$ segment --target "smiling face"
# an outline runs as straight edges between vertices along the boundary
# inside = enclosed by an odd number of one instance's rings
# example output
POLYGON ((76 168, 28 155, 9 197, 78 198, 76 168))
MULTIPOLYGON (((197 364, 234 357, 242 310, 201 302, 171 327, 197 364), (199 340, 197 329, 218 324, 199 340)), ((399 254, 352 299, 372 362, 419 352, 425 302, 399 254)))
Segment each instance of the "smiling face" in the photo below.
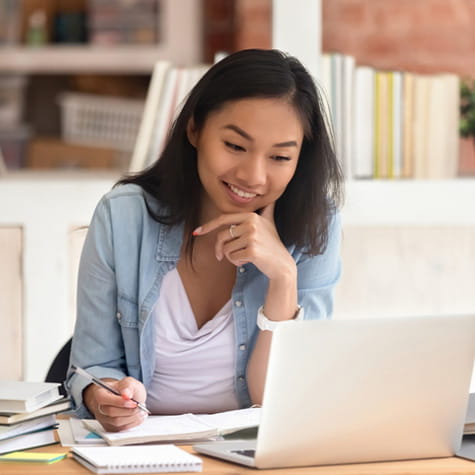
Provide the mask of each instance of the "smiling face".
POLYGON ((230 102, 208 116, 201 131, 195 131, 190 123, 188 134, 188 138, 197 151, 197 165, 199 177, 203 188, 202 206, 200 220, 204 222, 224 213, 252 212, 276 201, 282 194, 293 176, 296 169, 304 134, 302 122, 292 105, 283 99, 252 98, 230 102))

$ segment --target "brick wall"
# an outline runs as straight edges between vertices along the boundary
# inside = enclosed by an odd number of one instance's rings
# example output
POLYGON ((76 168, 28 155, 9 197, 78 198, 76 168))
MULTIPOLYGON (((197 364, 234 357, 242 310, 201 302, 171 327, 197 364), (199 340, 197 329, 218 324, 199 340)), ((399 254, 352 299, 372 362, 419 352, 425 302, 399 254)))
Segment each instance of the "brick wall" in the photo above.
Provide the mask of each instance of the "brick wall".
POLYGON ((236 49, 255 48, 271 48, 272 27, 271 22, 271 0, 236 0, 236 32, 235 41, 236 49))
MULTIPOLYGON (((322 42, 324 51, 338 51, 356 56, 358 62, 380 68, 413 70, 419 72, 432 72, 447 71, 469 76, 475 77, 475 0, 322 0, 323 34, 322 42)), ((267 48, 271 46, 271 0, 235 0, 235 49, 254 47, 267 48)))
POLYGON ((323 50, 328 51, 338 51, 354 55, 359 62, 380 68, 413 70, 419 72, 431 72, 448 71, 475 77, 475 0, 322 0, 323 32, 323 50))

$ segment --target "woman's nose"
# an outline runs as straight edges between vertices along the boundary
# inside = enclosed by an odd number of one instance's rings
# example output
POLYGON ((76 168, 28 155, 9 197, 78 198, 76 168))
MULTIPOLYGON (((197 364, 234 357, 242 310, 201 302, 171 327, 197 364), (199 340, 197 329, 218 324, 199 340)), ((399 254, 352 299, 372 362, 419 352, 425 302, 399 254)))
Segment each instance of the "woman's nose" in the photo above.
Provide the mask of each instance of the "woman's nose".
POLYGON ((250 187, 262 185, 266 183, 266 174, 267 176, 265 158, 252 154, 254 155, 249 155, 246 159, 241 162, 237 168, 236 175, 238 179, 242 181, 245 185, 250 187))

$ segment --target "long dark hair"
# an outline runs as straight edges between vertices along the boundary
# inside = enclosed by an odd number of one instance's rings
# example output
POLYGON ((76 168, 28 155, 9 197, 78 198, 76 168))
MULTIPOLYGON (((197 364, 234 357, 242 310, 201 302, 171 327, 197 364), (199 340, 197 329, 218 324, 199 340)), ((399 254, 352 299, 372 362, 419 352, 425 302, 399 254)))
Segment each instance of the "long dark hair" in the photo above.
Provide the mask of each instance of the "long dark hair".
POLYGON ((166 212, 159 214, 149 211, 153 218, 162 223, 172 225, 184 221, 186 254, 191 257, 193 246, 192 229, 203 223, 198 223, 202 189, 197 170, 196 151, 187 138, 187 125, 191 119, 197 132, 202 129, 209 114, 229 102, 247 98, 283 98, 293 105, 301 118, 304 130, 304 137, 295 174, 275 206, 275 220, 277 229, 282 240, 286 245, 295 245, 304 249, 307 254, 316 255, 323 252, 327 246, 329 221, 334 211, 340 206, 342 197, 342 173, 336 157, 321 98, 311 76, 298 60, 277 50, 248 49, 233 53, 211 67, 191 91, 171 129, 164 149, 158 160, 148 168, 138 174, 124 177, 117 184, 136 183, 165 206, 166 212))

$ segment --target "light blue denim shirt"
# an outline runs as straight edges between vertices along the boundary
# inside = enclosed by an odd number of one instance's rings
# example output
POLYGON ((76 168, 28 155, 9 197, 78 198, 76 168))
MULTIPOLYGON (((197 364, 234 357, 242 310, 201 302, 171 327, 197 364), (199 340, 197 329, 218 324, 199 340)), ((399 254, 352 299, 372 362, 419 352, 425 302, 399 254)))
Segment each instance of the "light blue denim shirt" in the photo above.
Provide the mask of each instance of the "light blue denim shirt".
MULTIPOLYGON (((159 204, 139 186, 130 184, 117 187, 105 195, 98 204, 91 222, 82 252, 79 271, 77 297, 77 317, 72 346, 71 363, 88 370, 97 377, 120 379, 128 375, 142 381, 147 390, 152 379, 155 360, 152 309, 159 296, 162 280, 166 273, 177 265, 183 240, 183 225, 169 226, 158 223, 148 213, 145 200, 155 209, 159 209, 159 204)), ((252 263, 237 268, 235 284, 232 293, 233 314, 235 330, 235 389, 241 408, 251 404, 246 381, 247 362, 258 332, 256 324, 257 311, 264 301, 268 284, 267 278, 252 263)), ((313 257, 292 246, 288 249, 298 267, 298 300, 305 310, 305 319, 322 319, 330 317, 332 309, 332 293, 340 274, 340 221, 337 214, 331 221, 328 244, 324 253, 313 257)), ((68 373, 67 385, 77 417, 92 417, 82 401, 82 391, 89 383, 76 374, 68 373)))

